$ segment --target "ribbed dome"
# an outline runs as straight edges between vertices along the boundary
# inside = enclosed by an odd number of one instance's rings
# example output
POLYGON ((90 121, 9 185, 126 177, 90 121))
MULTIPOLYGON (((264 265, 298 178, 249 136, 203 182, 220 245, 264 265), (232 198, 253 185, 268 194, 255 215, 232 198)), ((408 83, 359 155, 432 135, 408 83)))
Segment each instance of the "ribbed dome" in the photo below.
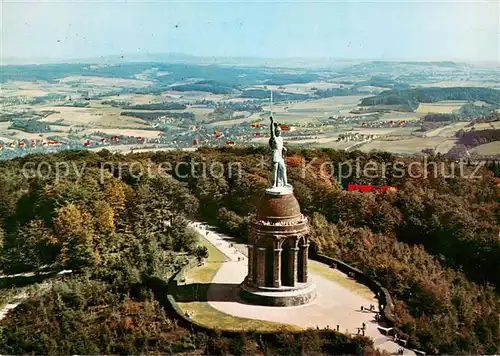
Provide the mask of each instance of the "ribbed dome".
POLYGON ((264 194, 257 207, 256 218, 258 220, 274 220, 278 219, 287 220, 297 218, 302 216, 299 204, 292 192, 291 194, 279 195, 264 194))

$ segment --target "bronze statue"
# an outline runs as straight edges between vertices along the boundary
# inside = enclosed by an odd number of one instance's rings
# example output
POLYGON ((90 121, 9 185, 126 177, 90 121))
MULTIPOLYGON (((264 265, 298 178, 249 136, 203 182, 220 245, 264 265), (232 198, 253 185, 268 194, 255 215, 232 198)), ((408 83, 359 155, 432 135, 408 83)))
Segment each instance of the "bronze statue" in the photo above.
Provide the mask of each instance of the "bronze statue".
POLYGON ((270 148, 272 149, 273 179, 273 188, 278 187, 289 187, 287 180, 286 166, 284 159, 284 154, 287 150, 283 145, 283 139, 281 136, 281 127, 276 123, 271 115, 270 119, 271 123, 270 128, 270 132, 271 136, 269 142, 270 148))

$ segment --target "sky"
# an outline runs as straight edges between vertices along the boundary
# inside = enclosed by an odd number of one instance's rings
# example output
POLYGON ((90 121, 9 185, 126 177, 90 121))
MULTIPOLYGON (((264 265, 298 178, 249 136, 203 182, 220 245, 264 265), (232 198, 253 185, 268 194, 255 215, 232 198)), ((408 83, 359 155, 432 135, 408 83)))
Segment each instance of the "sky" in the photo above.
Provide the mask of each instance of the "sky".
POLYGON ((153 53, 183 53, 197 56, 282 58, 289 57, 351 59, 377 59, 491 61, 499 62, 500 24, 499 2, 474 0, 420 1, 297 1, 291 0, 243 1, 116 1, 74 0, 70 1, 12 0, 1 0, 1 57, 71 59, 126 54, 153 53))

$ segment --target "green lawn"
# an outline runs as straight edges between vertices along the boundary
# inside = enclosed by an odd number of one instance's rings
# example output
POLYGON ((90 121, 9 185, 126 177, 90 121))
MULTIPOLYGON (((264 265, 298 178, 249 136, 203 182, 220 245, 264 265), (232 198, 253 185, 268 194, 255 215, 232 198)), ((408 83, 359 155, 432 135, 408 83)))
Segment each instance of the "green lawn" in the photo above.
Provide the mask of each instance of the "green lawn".
POLYGON ((191 298, 198 296, 201 301, 177 302, 177 304, 182 311, 189 314, 199 324, 214 329, 224 330, 245 331, 254 330, 258 331, 297 330, 301 330, 302 328, 292 325, 260 320, 236 317, 222 312, 212 307, 209 303, 205 301, 209 283, 210 283, 221 266, 228 258, 207 240, 200 236, 200 245, 207 247, 209 253, 209 257, 204 265, 192 268, 184 274, 186 285, 198 283, 207 284, 207 287, 195 289, 185 288, 183 294, 180 298, 189 296, 191 298))
POLYGON ((228 261, 229 259, 218 249, 207 240, 201 236, 200 235, 199 245, 207 247, 209 254, 209 258, 208 256, 207 262, 217 262, 228 261))
POLYGON ((238 331, 275 331, 282 330, 293 331, 304 330, 297 326, 268 321, 236 317, 222 312, 212 307, 206 302, 190 302, 188 303, 178 303, 179 307, 185 312, 188 312, 198 324, 214 329, 238 331))
POLYGON ((370 299, 375 299, 375 294, 368 287, 348 277, 341 272, 328 266, 328 265, 312 260, 308 260, 308 269, 310 273, 318 274, 329 280, 333 281, 347 289, 348 289, 363 297, 370 299))
POLYGON ((223 262, 229 261, 229 258, 223 254, 223 253, 207 240, 200 235, 199 238, 199 245, 206 247, 208 250, 208 258, 202 266, 195 267, 188 270, 184 275, 185 280, 186 278, 186 283, 207 283, 211 281, 220 267, 223 262))

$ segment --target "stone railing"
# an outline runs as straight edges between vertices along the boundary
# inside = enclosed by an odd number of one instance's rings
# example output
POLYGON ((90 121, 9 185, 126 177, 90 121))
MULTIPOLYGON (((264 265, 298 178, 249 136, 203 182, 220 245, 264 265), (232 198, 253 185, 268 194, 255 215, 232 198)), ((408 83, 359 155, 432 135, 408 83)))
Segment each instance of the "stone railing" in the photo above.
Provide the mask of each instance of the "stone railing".
POLYGON ((394 305, 391 297, 387 289, 382 286, 379 282, 373 279, 360 270, 340 260, 318 253, 310 257, 310 258, 329 265, 333 265, 339 270, 351 276, 356 280, 367 286, 376 294, 378 299, 382 317, 392 325, 395 321, 393 311, 394 305))

